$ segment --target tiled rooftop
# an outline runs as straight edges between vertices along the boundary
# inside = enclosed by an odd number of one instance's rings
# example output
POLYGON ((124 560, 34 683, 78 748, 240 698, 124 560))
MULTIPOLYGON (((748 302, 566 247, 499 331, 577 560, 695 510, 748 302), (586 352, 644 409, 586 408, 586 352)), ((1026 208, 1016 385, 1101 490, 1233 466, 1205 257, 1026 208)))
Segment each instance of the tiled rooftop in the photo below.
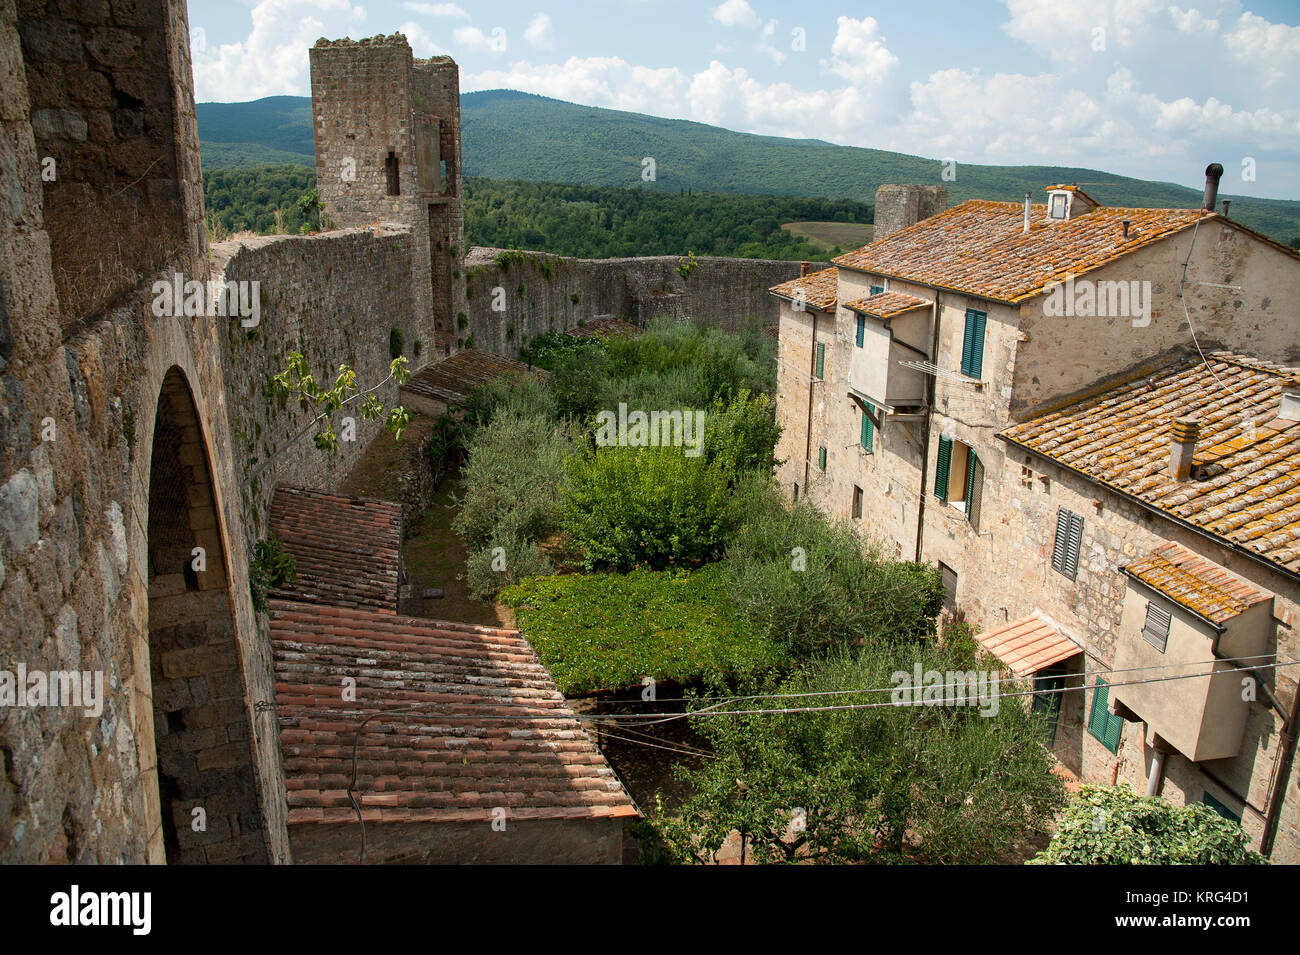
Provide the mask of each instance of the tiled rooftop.
POLYGON ((833 311, 836 307, 838 296, 838 269, 829 268, 776 285, 769 290, 773 294, 796 301, 801 299, 807 306, 824 311, 833 311))
POLYGON ((864 298, 845 303, 845 307, 853 311, 868 314, 881 319, 888 319, 911 310, 923 307, 929 307, 932 303, 918 297, 899 292, 886 291, 864 298))
POLYGON ((1166 541, 1124 569, 1131 575, 1147 584, 1181 605, 1217 624, 1222 624, 1255 604, 1268 600, 1269 596, 1177 543, 1166 541))
POLYGON ((603 316, 588 321, 567 331, 568 336, 587 338, 598 336, 607 337, 614 336, 637 337, 643 334, 644 330, 638 326, 622 319, 611 316, 603 316))
POLYGON ((1016 676, 1027 677, 1044 668, 1082 653, 1083 649, 1047 618, 1037 613, 1028 617, 976 635, 977 640, 981 646, 1009 668, 1016 676))
POLYGON ((347 497, 303 488, 279 486, 273 494, 270 527, 296 561, 297 578, 274 592, 276 597, 354 607, 368 607, 394 614, 397 610, 400 579, 403 517, 401 505, 388 501, 347 497))
POLYGON ((1017 302, 1040 292, 1046 284, 1091 270, 1194 224, 1200 216, 1214 218, 1214 213, 1177 209, 1097 208, 1064 221, 1048 219, 1046 204, 1031 204, 1031 230, 1023 233, 1023 203, 970 200, 833 260, 836 265, 1007 302, 1017 302), (1130 221, 1129 239, 1123 239, 1123 220, 1130 221))
POLYGON ((410 379, 401 389, 423 397, 434 398, 450 404, 459 405, 464 403, 470 391, 479 386, 503 377, 532 375, 540 379, 548 376, 548 372, 484 351, 469 348, 425 368, 410 379))
POLYGON ((1176 362, 1148 376, 1125 382, 1096 395, 1014 426, 999 433, 1010 443, 1038 452, 1090 478, 1246 550, 1293 575, 1300 573, 1300 423, 1277 418, 1282 391, 1297 388, 1297 371, 1242 356, 1221 352, 1208 355, 1208 366, 1197 357, 1176 362), (1174 417, 1197 417, 1201 430, 1194 455, 1192 479, 1180 483, 1169 473, 1170 427, 1174 417))
POLYGON ((273 599, 270 620, 290 825, 354 821, 355 815, 347 794, 356 744, 357 796, 366 822, 468 822, 492 820, 494 808, 504 808, 509 819, 578 819, 637 815, 631 799, 523 637, 514 631, 273 599), (355 702, 342 701, 341 676, 356 678, 355 702))

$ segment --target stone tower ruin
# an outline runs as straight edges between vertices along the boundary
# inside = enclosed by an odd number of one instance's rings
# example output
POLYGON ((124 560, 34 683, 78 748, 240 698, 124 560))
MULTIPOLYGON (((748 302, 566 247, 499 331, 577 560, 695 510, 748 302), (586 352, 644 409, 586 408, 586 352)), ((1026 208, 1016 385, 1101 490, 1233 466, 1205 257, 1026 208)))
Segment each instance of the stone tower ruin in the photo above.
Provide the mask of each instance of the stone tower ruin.
POLYGON ((878 240, 898 231, 911 227, 926 218, 946 211, 948 204, 948 192, 943 186, 936 186, 885 184, 877 189, 875 199, 875 223, 873 239, 878 240))
POLYGON ((412 277, 417 321, 438 354, 449 354, 454 347, 458 317, 465 312, 463 287, 457 274, 464 253, 458 65, 448 56, 417 60, 404 36, 397 34, 354 41, 320 39, 310 52, 311 86, 318 190, 326 212, 338 227, 363 227, 389 221, 409 227, 413 238, 412 277))

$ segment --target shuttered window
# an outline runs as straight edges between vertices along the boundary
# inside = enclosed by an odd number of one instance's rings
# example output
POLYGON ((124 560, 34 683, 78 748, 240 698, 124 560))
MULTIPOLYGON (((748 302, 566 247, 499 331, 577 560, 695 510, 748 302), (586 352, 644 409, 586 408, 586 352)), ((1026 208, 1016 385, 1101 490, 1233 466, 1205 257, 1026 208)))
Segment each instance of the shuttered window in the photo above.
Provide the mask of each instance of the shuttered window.
POLYGON ((875 285, 870 285, 870 295, 875 295, 883 293, 885 290, 883 286, 875 285))
POLYGON ((980 521, 980 512, 982 501, 982 489, 984 478, 984 467, 973 450, 969 454, 966 489, 967 517, 973 528, 978 532, 980 521))
POLYGON ((1104 679, 1098 676, 1088 723, 1089 732, 1113 753, 1117 753, 1123 719, 1109 712, 1108 707, 1109 688, 1104 679))
POLYGON ((986 322, 986 313, 973 309, 967 309, 961 368, 962 373, 973 378, 981 378, 986 322))
POLYGON ((1146 616, 1142 633, 1145 640, 1163 653, 1166 649, 1171 622, 1171 613, 1152 602, 1148 602, 1146 616))
POLYGON ((824 379, 825 347, 825 343, 817 343, 816 348, 815 377, 818 379, 824 379))
MULTIPOLYGON (((865 410, 862 414, 860 442, 863 449, 869 452, 873 452, 874 430, 874 426, 869 414, 865 410)), ((868 403, 866 407, 871 412, 875 411, 874 406, 868 403)))
POLYGON ((1081 543, 1083 523, 1083 517, 1063 508, 1058 508, 1058 514, 1052 559, 1052 568, 1072 580, 1076 580, 1081 543))
POLYGON ((827 466, 827 450, 825 446, 819 446, 818 453, 819 468, 824 472, 827 466))
POLYGON ((864 346, 865 334, 865 324, 866 320, 864 316, 858 315, 856 318, 856 346, 860 348, 864 346))
POLYGON ((1209 808, 1222 817, 1240 824, 1241 822, 1241 815, 1232 811, 1228 806, 1216 798, 1208 792, 1204 792, 1203 797, 1202 804, 1209 808))
POLYGON ((938 498, 945 501, 948 499, 949 469, 951 457, 952 443, 950 439, 941 436, 939 440, 935 482, 935 493, 938 498))

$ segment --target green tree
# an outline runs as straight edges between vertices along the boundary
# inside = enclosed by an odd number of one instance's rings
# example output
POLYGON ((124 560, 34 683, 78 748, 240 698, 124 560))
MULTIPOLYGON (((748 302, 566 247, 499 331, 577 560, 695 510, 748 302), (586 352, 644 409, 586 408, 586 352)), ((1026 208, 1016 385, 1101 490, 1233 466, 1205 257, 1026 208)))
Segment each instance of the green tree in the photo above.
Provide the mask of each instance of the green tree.
POLYGON ((1029 864, 1120 865, 1232 865, 1265 863, 1264 857, 1250 848, 1250 839, 1239 824, 1195 803, 1179 807, 1158 797, 1138 796, 1125 782, 1116 787, 1084 785, 1063 816, 1050 844, 1029 864))
POLYGON ((668 858, 678 862, 707 862, 729 836, 739 831, 754 862, 979 864, 996 861, 1019 839, 1046 826, 1067 798, 1040 738, 1041 718, 1022 705, 1003 703, 990 715, 978 707, 893 705, 889 694, 869 691, 891 686, 898 671, 966 669, 970 662, 943 647, 884 642, 818 660, 779 686, 781 693, 820 693, 810 697, 737 701, 706 710, 704 699, 692 724, 711 741, 715 758, 678 772, 692 793, 677 813, 655 819, 668 858), (855 705, 857 709, 779 714, 775 709, 855 705), (727 710, 763 711, 728 717, 727 710))
POLYGON ((572 462, 561 508, 561 526, 568 543, 581 553, 583 566, 588 570, 607 569, 626 571, 637 567, 657 570, 673 566, 689 566, 719 557, 734 518, 725 476, 701 456, 688 457, 680 447, 601 447, 572 462))

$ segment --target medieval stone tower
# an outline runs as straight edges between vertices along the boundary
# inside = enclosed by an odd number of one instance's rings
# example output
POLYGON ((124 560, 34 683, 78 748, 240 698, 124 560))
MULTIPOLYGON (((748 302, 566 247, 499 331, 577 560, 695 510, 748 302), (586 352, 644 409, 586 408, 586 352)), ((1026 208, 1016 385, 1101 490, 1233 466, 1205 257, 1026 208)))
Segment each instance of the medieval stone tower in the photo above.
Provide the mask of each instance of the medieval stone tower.
POLYGON ((448 56, 416 60, 404 36, 396 34, 360 40, 319 40, 310 53, 311 83, 318 189, 326 211, 338 227, 363 227, 382 222, 399 223, 411 229, 413 294, 417 321, 438 354, 449 354, 454 347, 458 317, 465 312, 463 287, 458 272, 464 254, 458 65, 448 56))

